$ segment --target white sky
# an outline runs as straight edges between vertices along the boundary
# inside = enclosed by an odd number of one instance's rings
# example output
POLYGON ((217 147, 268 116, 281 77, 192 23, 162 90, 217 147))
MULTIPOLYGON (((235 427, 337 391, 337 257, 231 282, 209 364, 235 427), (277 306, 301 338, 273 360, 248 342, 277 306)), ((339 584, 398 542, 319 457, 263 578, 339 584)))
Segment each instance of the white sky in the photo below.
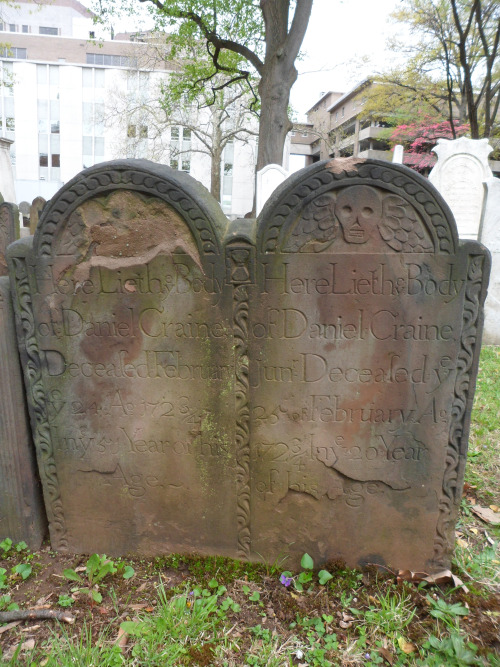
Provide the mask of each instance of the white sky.
POLYGON ((296 64, 300 75, 292 90, 291 103, 297 115, 297 120, 305 120, 304 113, 327 91, 346 92, 372 73, 383 70, 389 63, 389 55, 384 51, 387 38, 401 29, 390 19, 389 14, 398 5, 398 0, 314 0, 310 21, 303 45, 304 59, 296 64), (358 65, 365 55, 371 61, 364 66, 358 65))
MULTIPOLYGON (((308 29, 303 45, 303 59, 297 63, 299 77, 292 90, 291 103, 297 121, 305 120, 305 113, 320 97, 322 93, 329 91, 346 92, 369 75, 381 70, 388 65, 389 57, 385 50, 386 38, 400 29, 389 17, 390 12, 397 6, 399 0, 314 0, 308 29), (361 64, 363 57, 369 57, 369 63, 361 64)), ((116 21, 115 32, 135 30, 143 27, 138 20, 116 21)), ((92 0, 81 0, 82 4, 91 8, 92 0)))

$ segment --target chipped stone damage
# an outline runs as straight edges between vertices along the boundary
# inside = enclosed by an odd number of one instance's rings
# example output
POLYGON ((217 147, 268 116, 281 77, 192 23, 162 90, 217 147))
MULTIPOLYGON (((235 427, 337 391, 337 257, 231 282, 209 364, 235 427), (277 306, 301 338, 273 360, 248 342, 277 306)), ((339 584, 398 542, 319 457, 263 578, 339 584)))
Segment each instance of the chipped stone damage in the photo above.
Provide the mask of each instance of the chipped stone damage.
MULTIPOLYGON (((77 282, 81 283, 88 279, 92 267, 103 267, 113 270, 132 267, 141 264, 147 264, 159 254, 183 253, 188 255, 201 270, 201 264, 198 249, 183 220, 177 212, 161 200, 152 198, 147 199, 131 191, 117 191, 106 197, 96 198, 84 203, 72 214, 73 225, 66 227, 60 240, 62 245, 77 251, 77 265, 74 269, 74 277, 77 282), (78 247, 71 237, 79 237, 78 247)), ((58 278, 72 267, 67 265, 60 270, 58 278)))
POLYGON ((358 165, 365 163, 367 159, 350 157, 348 158, 335 158, 330 161, 326 164, 326 169, 333 173, 337 174, 341 174, 343 172, 350 172, 358 170, 358 165))

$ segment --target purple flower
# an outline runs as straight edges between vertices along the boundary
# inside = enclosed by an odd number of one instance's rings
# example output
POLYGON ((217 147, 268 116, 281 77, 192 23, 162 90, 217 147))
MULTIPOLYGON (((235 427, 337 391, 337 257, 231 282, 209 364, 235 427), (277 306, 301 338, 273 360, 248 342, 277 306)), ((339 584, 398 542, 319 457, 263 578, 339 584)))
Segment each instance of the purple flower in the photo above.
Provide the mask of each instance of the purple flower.
POLYGON ((288 577, 284 574, 283 573, 280 577, 280 581, 285 587, 289 587, 290 586, 292 582, 292 578, 290 577, 288 577))

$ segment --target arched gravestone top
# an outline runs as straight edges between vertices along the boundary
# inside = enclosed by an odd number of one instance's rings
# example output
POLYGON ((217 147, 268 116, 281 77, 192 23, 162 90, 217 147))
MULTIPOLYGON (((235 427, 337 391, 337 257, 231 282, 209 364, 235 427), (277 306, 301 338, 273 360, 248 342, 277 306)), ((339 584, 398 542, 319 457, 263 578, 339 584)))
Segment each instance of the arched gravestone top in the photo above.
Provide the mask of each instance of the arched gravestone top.
MULTIPOLYGON (((338 214, 337 197, 343 196, 339 203, 348 206, 366 196, 368 206, 373 211, 368 217, 368 226, 378 226, 372 237, 379 242, 379 252, 428 252, 452 254, 457 250, 458 238, 452 214, 444 200, 425 178, 403 166, 380 161, 349 158, 320 162, 296 173, 277 189, 267 202, 259 218, 257 245, 259 251, 266 253, 281 250, 285 252, 306 251, 320 252, 328 247, 330 252, 339 252, 334 236, 342 242, 343 235, 338 227, 338 214), (321 219, 331 219, 330 227, 322 229, 321 219)), ((349 243, 349 248, 343 247, 342 251, 362 251, 364 244, 349 243)), ((370 253, 374 249, 370 242, 370 253)))
POLYGON ((216 201, 201 184, 186 174, 146 160, 125 160, 101 163, 82 172, 64 186, 50 202, 44 210, 35 234, 34 249, 42 256, 51 255, 53 246, 62 232, 62 223, 70 218, 72 213, 84 202, 92 198, 103 197, 112 192, 127 191, 137 193, 144 197, 155 197, 168 203, 185 221, 192 233, 200 253, 212 255, 220 252, 220 243, 227 221, 216 201))

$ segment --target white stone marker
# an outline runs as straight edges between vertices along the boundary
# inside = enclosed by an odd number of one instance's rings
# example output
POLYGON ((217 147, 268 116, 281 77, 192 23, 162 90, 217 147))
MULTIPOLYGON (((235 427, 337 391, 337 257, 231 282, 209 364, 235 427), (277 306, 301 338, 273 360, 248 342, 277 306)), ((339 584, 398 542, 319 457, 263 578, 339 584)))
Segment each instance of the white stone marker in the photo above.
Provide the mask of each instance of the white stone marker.
POLYGON ((492 259, 491 274, 487 298, 485 302, 484 311, 485 320, 483 332, 483 343, 500 345, 500 178, 489 178, 484 184, 485 200, 479 235, 479 240, 491 251, 492 259))
POLYGON ((437 146, 433 148, 439 159, 429 175, 429 180, 438 190, 452 210, 456 221, 460 239, 477 239, 479 228, 484 194, 483 182, 493 175, 488 163, 488 155, 493 150, 487 139, 475 140, 464 137, 455 140, 439 139, 437 146))
POLYGON ((277 164, 269 164, 259 171, 257 173, 256 209, 256 213, 258 216, 267 200, 277 187, 287 179, 290 174, 283 167, 277 164))

